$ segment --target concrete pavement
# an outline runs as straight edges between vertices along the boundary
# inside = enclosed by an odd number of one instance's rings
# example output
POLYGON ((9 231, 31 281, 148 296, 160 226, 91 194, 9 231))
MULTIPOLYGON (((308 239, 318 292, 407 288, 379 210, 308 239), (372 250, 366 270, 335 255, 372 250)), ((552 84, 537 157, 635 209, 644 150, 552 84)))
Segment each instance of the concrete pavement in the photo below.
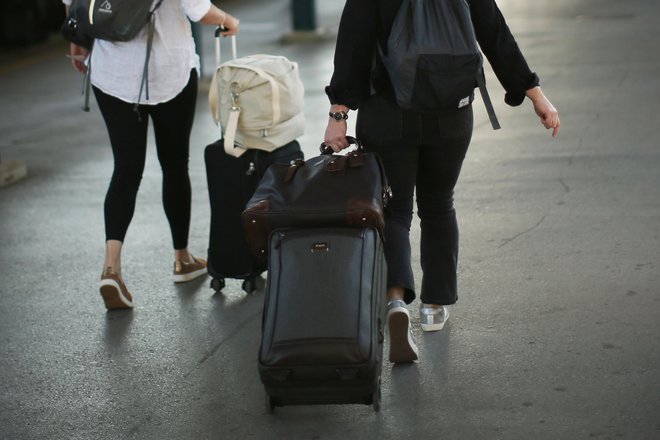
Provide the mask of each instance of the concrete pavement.
MULTIPOLYGON (((266 414, 256 363, 263 292, 246 297, 236 280, 215 296, 206 279, 180 286, 172 285, 170 239, 160 200, 160 173, 152 144, 124 255, 124 277, 137 302, 133 312, 106 313, 97 290, 103 254, 102 204, 112 165, 105 127, 95 104, 89 114, 81 112, 80 80, 64 57, 67 46, 58 40, 19 53, 3 54, 0 69, 0 155, 3 160, 20 159, 29 167, 29 177, 0 189, 0 438, 7 439, 546 439, 660 439, 660 133, 658 129, 660 109, 660 6, 654 0, 499 0, 500 5, 532 68, 540 74, 544 91, 559 109, 563 124, 558 140, 541 128, 528 102, 515 109, 503 105, 501 88, 489 73, 490 90, 503 128, 494 133, 479 102, 474 137, 455 196, 461 229, 460 298, 443 333, 425 334, 415 329, 422 360, 411 366, 384 366, 382 412, 361 405, 278 408, 273 415, 266 414)), ((328 41, 293 45, 278 43, 291 27, 287 0, 227 2, 225 7, 243 20, 238 54, 279 53, 298 61, 306 90, 307 132, 300 140, 308 156, 314 155, 325 129, 327 104, 323 91, 332 71, 333 37, 343 2, 317 2, 318 25, 329 30, 328 41)), ((190 167, 194 194, 190 246, 193 252, 203 256, 208 243, 209 211, 202 149, 220 135, 210 118, 203 84, 193 136, 190 167)), ((212 29, 204 29, 204 71, 209 75, 213 64, 212 29)))

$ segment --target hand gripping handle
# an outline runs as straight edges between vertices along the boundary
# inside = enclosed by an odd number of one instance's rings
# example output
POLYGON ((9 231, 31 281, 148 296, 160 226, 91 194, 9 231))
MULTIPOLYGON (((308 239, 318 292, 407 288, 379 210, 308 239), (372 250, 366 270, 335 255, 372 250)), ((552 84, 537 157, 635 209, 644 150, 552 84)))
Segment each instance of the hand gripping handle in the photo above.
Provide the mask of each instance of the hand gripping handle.
MULTIPOLYGON (((353 145, 357 146, 355 151, 362 152, 363 152, 364 149, 361 143, 357 138, 350 136, 346 136, 346 140, 348 141, 349 145, 353 145)), ((325 144, 327 143, 323 142, 322 142, 319 148, 321 153, 324 154, 333 154, 333 151, 331 147, 325 144)))

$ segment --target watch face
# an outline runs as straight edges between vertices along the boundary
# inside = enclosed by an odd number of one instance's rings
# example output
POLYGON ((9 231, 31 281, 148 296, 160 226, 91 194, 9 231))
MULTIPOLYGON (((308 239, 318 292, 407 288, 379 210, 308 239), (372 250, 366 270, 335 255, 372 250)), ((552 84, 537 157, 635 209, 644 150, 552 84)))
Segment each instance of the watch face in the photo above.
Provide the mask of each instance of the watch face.
POLYGON ((331 113, 331 115, 336 121, 340 121, 344 119, 347 119, 347 115, 345 112, 339 111, 337 112, 331 113))

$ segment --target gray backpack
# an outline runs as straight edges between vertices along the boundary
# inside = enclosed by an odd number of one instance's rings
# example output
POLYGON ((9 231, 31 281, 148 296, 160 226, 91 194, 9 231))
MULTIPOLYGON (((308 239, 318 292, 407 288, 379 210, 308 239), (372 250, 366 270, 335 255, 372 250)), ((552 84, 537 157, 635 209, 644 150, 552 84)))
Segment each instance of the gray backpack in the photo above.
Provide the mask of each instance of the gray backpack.
POLYGON ((466 0, 403 0, 392 27, 385 51, 379 46, 381 58, 389 76, 394 90, 397 103, 401 108, 422 111, 439 111, 461 108, 471 104, 474 99, 474 89, 478 86, 487 109, 491 124, 495 130, 500 127, 486 88, 483 66, 483 58, 479 49, 470 15, 469 5, 466 0))

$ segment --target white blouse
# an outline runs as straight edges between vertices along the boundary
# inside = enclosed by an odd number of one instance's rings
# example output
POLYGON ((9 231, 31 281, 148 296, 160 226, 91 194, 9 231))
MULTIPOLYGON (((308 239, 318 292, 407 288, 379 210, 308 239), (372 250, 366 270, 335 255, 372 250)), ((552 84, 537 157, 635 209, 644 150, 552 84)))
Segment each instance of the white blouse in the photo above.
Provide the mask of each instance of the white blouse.
MULTIPOLYGON (((210 0, 164 0, 155 13, 155 30, 148 71, 149 98, 147 101, 144 89, 139 103, 153 105, 168 101, 178 95, 188 83, 192 69, 196 69, 199 75, 200 61, 196 52, 189 19, 195 23, 210 11, 211 4, 210 0)), ((135 38, 128 42, 114 42, 102 40, 95 41, 91 57, 91 83, 107 94, 129 103, 137 102, 145 62, 148 30, 146 25, 135 38)), ((70 5, 72 0, 62 0, 64 4, 70 5)))

